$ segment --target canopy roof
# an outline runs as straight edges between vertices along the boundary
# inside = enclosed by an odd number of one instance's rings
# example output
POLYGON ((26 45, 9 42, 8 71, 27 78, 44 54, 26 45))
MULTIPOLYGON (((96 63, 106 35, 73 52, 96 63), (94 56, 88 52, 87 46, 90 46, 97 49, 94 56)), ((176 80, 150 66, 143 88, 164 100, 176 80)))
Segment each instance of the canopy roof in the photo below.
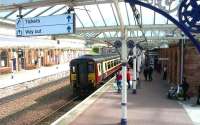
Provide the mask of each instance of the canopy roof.
MULTIPOLYGON (((4 20, 14 21, 18 18, 17 15, 19 15, 19 8, 22 8, 22 14, 24 18, 42 16, 46 16, 63 14, 67 13, 68 8, 73 6, 76 17, 76 34, 82 36, 90 42, 97 41, 115 41, 121 37, 121 33, 120 29, 121 25, 121 20, 123 20, 127 33, 128 39, 132 39, 136 41, 144 40, 144 35, 146 36, 148 43, 143 43, 143 45, 154 46, 158 46, 161 44, 166 43, 182 38, 180 30, 173 24, 167 19, 161 15, 153 11, 140 6, 135 5, 139 14, 139 20, 143 27, 141 30, 139 27, 133 12, 129 4, 124 2, 121 0, 59 0, 37 0, 37 2, 33 2, 17 5, 19 6, 10 5, 12 6, 0 6, 0 18, 4 20), (119 13, 123 16, 120 19, 119 13)), ((174 17, 174 18, 178 19, 177 15, 177 11, 179 4, 181 0, 140 0, 148 2, 164 10, 174 17)))

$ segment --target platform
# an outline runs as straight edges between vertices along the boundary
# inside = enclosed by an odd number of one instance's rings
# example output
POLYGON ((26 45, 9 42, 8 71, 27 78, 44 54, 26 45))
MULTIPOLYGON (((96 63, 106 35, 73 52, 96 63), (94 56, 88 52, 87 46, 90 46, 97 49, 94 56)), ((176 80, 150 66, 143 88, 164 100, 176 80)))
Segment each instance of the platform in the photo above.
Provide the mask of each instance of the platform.
MULTIPOLYGON (((194 125, 200 125, 197 119, 191 117, 195 116, 191 114, 192 110, 196 110, 196 117, 200 112, 200 107, 194 108, 190 106, 183 106, 178 102, 174 100, 170 100, 166 98, 166 94, 168 86, 165 81, 160 80, 160 75, 156 74, 152 82, 146 81, 141 80, 141 89, 138 89, 136 95, 133 95, 131 90, 128 90, 128 125, 194 125)), ((120 116, 121 110, 120 106, 121 100, 121 95, 117 93, 111 86, 104 94, 91 105, 72 122, 71 121, 70 125, 120 125, 120 116)), ((112 82, 108 84, 113 84, 112 82)))
POLYGON ((0 89, 2 89, 6 87, 14 85, 28 81, 29 81, 40 78, 48 76, 59 73, 65 71, 69 71, 69 64, 67 63, 68 64, 53 65, 55 66, 46 67, 42 67, 38 69, 28 70, 22 70, 22 71, 11 74, 12 73, 1 75, 0 76, 0 89), (11 75, 13 75, 13 79, 12 80, 11 75), (39 71, 40 69, 40 73, 39 71))
POLYGON ((66 77, 69 76, 69 64, 59 64, 61 65, 56 65, 48 67, 42 67, 38 69, 30 70, 24 70, 13 74, 9 74, 1 75, 0 78, 0 99, 2 99, 16 94, 19 93, 26 91, 28 91, 32 89, 46 84, 52 81, 55 81, 66 77), (10 77, 13 75, 13 78, 10 77))

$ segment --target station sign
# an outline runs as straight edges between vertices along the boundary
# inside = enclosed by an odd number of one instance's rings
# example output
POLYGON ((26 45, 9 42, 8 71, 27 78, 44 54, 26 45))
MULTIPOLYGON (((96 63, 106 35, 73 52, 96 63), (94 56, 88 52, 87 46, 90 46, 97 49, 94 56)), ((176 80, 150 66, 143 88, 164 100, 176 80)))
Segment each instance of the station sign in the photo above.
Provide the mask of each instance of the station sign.
POLYGON ((75 15, 73 14, 66 14, 64 15, 46 16, 41 17, 27 18, 20 18, 16 20, 16 36, 20 37, 21 36, 34 36, 51 35, 66 34, 75 33, 75 15))

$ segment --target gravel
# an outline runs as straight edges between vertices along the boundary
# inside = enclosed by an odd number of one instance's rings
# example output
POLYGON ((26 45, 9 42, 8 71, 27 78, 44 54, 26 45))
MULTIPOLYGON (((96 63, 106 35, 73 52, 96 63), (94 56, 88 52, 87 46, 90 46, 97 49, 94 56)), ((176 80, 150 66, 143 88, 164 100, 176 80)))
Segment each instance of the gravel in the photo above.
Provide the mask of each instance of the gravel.
POLYGON ((37 91, 26 95, 22 97, 17 97, 17 99, 8 102, 1 105, 0 106, 0 125, 29 125, 33 124, 36 120, 50 113, 65 103, 69 100, 72 94, 72 92, 69 83, 69 79, 65 80, 59 80, 46 87, 47 88, 40 89, 37 91))

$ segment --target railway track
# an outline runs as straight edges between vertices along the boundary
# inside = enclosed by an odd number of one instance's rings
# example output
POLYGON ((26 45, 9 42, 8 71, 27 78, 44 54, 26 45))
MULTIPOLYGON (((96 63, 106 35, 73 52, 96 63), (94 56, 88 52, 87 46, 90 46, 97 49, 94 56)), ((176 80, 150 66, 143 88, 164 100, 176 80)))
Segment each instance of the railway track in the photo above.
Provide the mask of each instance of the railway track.
POLYGON ((14 95, 13 97, 9 98, 3 102, 0 102, 0 125, 32 125, 34 121, 50 113, 65 103, 72 99, 71 95, 73 94, 69 85, 69 80, 59 80, 52 83, 48 84, 36 89, 29 91, 23 93, 18 95, 14 95))
POLYGON ((81 101, 78 100, 78 96, 73 98, 72 99, 61 106, 52 112, 47 115, 42 117, 35 121, 32 125, 49 125, 58 118, 64 114, 71 109, 81 101))
POLYGON ((53 81, 48 82, 39 86, 37 86, 33 88, 28 89, 18 93, 5 97, 0 99, 0 105, 2 105, 6 103, 14 101, 19 98, 22 98, 23 97, 31 94, 46 88, 49 86, 53 85, 52 84, 56 85, 54 84, 61 84, 58 82, 61 82, 65 80, 66 79, 68 79, 68 77, 66 78, 64 78, 53 81))

